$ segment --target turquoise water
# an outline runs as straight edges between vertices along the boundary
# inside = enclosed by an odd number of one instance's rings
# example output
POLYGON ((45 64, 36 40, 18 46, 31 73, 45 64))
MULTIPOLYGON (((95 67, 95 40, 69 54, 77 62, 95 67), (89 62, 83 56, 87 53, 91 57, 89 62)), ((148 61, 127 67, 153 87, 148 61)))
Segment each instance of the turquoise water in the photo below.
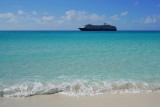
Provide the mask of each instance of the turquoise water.
POLYGON ((60 93, 70 95, 97 95, 105 93, 130 93, 151 92, 160 90, 160 32, 127 32, 123 31, 113 32, 91 32, 69 31, 5 31, 0 33, 0 89, 1 95, 6 96, 26 96, 40 94, 49 94, 60 93))

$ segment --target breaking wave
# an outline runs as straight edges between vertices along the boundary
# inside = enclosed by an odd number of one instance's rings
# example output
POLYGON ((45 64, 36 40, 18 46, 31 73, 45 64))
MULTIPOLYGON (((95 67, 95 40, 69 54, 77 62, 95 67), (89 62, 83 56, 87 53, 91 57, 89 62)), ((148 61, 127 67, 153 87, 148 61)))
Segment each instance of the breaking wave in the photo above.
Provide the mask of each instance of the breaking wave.
POLYGON ((13 96, 17 97, 18 96, 29 96, 38 95, 49 94, 53 94, 58 93, 67 95, 72 96, 85 96, 85 95, 89 96, 96 95, 100 95, 106 93, 122 94, 129 93, 133 93, 150 92, 159 91, 160 89, 160 84, 158 83, 153 84, 149 83, 142 82, 124 81, 120 81, 108 82, 104 81, 98 82, 92 82, 85 80, 76 80, 78 81, 66 82, 59 82, 55 83, 49 82, 28 82, 24 83, 6 87, 1 90, 0 91, 0 96, 8 97, 13 96))

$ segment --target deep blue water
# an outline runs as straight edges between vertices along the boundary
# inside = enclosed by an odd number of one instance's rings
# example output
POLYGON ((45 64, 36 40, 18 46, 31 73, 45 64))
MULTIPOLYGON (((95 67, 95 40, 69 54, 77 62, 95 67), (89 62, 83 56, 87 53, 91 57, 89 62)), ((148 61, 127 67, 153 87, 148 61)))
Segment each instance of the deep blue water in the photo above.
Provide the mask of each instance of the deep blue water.
POLYGON ((91 95, 102 94, 107 92, 122 93, 137 93, 146 91, 149 92, 158 91, 160 88, 160 32, 148 32, 142 31, 136 32, 132 31, 104 32, 91 32, 69 31, 2 31, 0 33, 0 90, 3 92, 4 96, 25 96, 39 94, 55 93, 58 92, 70 95, 91 95))

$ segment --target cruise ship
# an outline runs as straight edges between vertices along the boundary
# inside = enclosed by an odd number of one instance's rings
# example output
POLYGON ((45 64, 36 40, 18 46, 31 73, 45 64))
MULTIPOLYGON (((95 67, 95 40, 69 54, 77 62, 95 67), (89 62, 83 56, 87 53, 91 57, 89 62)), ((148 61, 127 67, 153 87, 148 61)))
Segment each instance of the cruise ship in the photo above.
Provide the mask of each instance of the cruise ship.
POLYGON ((84 26, 86 27, 82 28, 78 28, 82 31, 117 31, 117 30, 116 26, 109 25, 106 23, 103 24, 105 25, 96 25, 88 24, 84 26))

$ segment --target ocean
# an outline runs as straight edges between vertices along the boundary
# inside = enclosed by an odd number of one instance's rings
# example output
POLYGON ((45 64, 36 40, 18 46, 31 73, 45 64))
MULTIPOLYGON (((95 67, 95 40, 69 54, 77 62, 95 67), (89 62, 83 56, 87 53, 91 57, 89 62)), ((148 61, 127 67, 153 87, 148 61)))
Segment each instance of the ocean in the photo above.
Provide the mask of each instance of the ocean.
POLYGON ((57 93, 74 96, 91 95, 99 95, 107 93, 120 94, 130 93, 134 93, 151 92, 160 91, 160 32, 148 31, 128 31, 106 32, 92 32, 70 31, 0 31, 0 96, 8 97, 15 96, 29 96, 47 94, 53 94, 57 93))

